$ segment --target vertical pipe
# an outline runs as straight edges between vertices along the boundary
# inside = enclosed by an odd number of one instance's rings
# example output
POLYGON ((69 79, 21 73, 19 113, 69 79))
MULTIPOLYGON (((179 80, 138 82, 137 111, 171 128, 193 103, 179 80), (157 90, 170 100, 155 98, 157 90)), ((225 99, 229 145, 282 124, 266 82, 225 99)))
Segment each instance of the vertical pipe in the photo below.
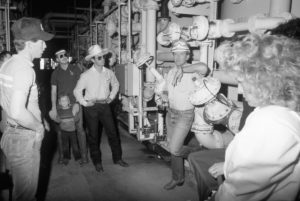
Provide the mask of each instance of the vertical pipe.
MULTIPOLYGON (((144 116, 145 116, 143 108, 146 107, 147 107, 147 105, 145 101, 143 101, 144 82, 144 70, 141 69, 139 75, 139 88, 138 107, 138 118, 139 128, 138 135, 142 135, 143 133, 144 120, 144 116)), ((143 54, 147 52, 147 13, 143 8, 142 10, 142 22, 141 41, 141 54, 143 54)))
POLYGON ((280 15, 281 13, 286 12, 290 12, 291 10, 291 0, 270 0, 270 5, 269 14, 271 17, 275 17, 280 15))
MULTIPOLYGON (((213 72, 214 64, 214 58, 213 58, 216 42, 215 40, 211 40, 211 46, 210 44, 207 48, 208 53, 207 51, 208 57, 207 55, 208 61, 207 59, 207 64, 211 71, 212 72, 213 72)), ((210 6, 210 12, 209 21, 218 19, 218 1, 211 1, 210 6)))
POLYGON ((78 30, 78 26, 76 23, 75 36, 76 49, 77 47, 76 52, 78 60, 80 59, 79 43, 79 39, 78 34, 79 36, 78 30))
MULTIPOLYGON (((111 48, 111 39, 107 31, 105 31, 104 34, 105 34, 104 39, 105 37, 104 43, 104 47, 109 48, 111 48)), ((106 15, 109 10, 110 2, 111 1, 107 0, 105 1, 104 1, 102 5, 103 5, 104 9, 104 15, 105 13, 106 15)))
POLYGON ((208 64, 208 48, 209 48, 208 44, 204 43, 200 45, 200 59, 199 57, 200 62, 202 62, 206 64, 208 64))
POLYGON ((6 30, 6 50, 9 51, 10 51, 11 47, 10 46, 10 8, 9 3, 10 5, 10 0, 7 0, 7 2, 5 8, 5 22, 6 26, 5 24, 6 30))
MULTIPOLYGON (((147 52, 154 56, 154 60, 151 64, 150 67, 151 67, 155 68, 156 64, 156 21, 157 21, 156 16, 156 9, 157 3, 152 0, 150 0, 148 1, 149 5, 148 4, 146 8, 147 10, 147 52)), ((149 71, 147 67, 146 74, 146 82, 154 82, 155 80, 154 76, 149 71)))
MULTIPOLYGON (((76 49, 76 57, 79 62, 80 57, 79 46, 79 44, 78 33, 79 35, 78 31, 77 16, 77 9, 75 9, 75 31, 74 38, 76 46, 75 45, 76 49)), ((77 6, 77 0, 74 0, 74 8, 78 7, 77 6)))
POLYGON ((119 46, 118 44, 119 50, 118 49, 119 54, 119 64, 121 64, 121 2, 122 1, 118 0, 118 38, 119 46))
POLYGON ((144 75, 144 70, 142 69, 140 70, 139 71, 139 88, 138 105, 138 131, 137 135, 141 135, 143 134, 144 118, 144 114, 143 107, 144 109, 145 103, 143 102, 143 98, 144 82, 144 78, 143 73, 144 75))
POLYGON ((131 15, 132 17, 131 12, 131 0, 128 0, 128 6, 127 4, 128 8, 128 33, 127 38, 128 36, 127 44, 128 56, 130 61, 128 62, 132 62, 132 48, 131 50, 132 41, 131 39, 132 35, 131 22, 132 24, 131 15))
POLYGON ((90 13, 90 38, 91 42, 90 46, 94 45, 93 44, 93 33, 92 18, 92 0, 90 0, 89 15, 90 13))
MULTIPOLYGON (((95 26, 95 44, 98 44, 98 24, 96 21, 95 26)), ((101 46, 103 47, 102 44, 101 46)))
POLYGON ((142 24, 141 39, 141 53, 145 53, 147 48, 147 13, 143 8, 142 10, 142 24))

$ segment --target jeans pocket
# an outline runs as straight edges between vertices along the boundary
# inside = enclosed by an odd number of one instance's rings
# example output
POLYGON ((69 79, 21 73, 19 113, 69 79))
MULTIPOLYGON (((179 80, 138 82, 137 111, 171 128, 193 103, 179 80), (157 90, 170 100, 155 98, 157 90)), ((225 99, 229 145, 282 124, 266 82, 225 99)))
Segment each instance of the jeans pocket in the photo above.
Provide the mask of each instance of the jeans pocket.
POLYGON ((34 139, 32 139, 21 137, 17 135, 10 135, 6 141, 6 153, 5 153, 9 158, 14 157, 22 158, 27 156, 27 155, 32 153, 33 147, 34 139))

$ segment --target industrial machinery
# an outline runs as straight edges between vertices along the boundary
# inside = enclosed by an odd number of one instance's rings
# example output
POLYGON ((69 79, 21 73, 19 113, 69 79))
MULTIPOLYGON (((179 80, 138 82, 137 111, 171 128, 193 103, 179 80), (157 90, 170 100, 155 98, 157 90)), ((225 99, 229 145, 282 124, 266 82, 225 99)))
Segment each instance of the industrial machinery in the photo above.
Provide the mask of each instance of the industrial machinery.
MULTIPOLYGON (((293 15, 299 15, 299 11, 295 8, 300 5, 296 0, 292 1, 268 0, 261 1, 257 0, 223 0, 159 0, 140 0, 120 1, 104 1, 103 5, 107 13, 103 19, 106 29, 106 33, 103 44, 112 49, 118 59, 118 63, 115 67, 115 72, 120 84, 120 96, 123 111, 117 119, 127 125, 129 133, 135 135, 139 141, 148 141, 160 145, 167 150, 166 135, 164 116, 167 103, 158 102, 157 88, 163 88, 163 75, 173 66, 173 58, 170 48, 172 42, 181 38, 188 42, 192 50, 193 59, 192 63, 200 61, 206 63, 212 72, 219 69, 214 59, 214 50, 220 40, 251 32, 261 33, 291 19, 293 15)), ((227 89, 226 100, 232 100, 238 104, 238 86, 221 83, 227 89)), ((238 111, 236 114, 240 114, 241 107, 238 111)), ((239 117, 234 119, 239 122, 239 117)), ((237 126, 236 122, 232 124, 237 126)))
MULTIPOLYGON (((163 88, 164 82, 163 76, 173 65, 173 56, 170 50, 172 42, 181 38, 187 41, 191 48, 192 58, 191 64, 200 61, 207 64, 212 73, 219 69, 215 60, 221 60, 215 53, 215 48, 221 40, 250 32, 262 33, 279 25, 294 17, 300 17, 300 0, 295 0, 104 0, 90 1, 90 8, 86 8, 86 12, 81 12, 84 8, 75 8, 77 13, 49 13, 44 16, 45 27, 51 30, 66 24, 73 33, 69 35, 71 52, 77 61, 81 61, 89 46, 93 44, 99 44, 110 50, 112 56, 109 65, 113 68, 120 83, 119 97, 122 104, 122 111, 118 116, 118 120, 127 126, 129 133, 136 136, 139 141, 148 141, 162 146, 167 149, 165 145, 166 132, 164 118, 167 103, 159 100, 156 92, 159 87, 163 88)), ((8 30, 10 25, 8 15, 10 10, 18 7, 10 6, 9 1, 2 1, 0 20, 7 26, 1 26, 1 45, 9 50, 11 44, 3 41, 10 41, 8 30)), ((221 80, 223 88, 227 91, 226 98, 237 102, 239 91, 237 86, 227 82, 225 77, 221 80)), ((57 37, 65 37, 57 33, 57 37)))

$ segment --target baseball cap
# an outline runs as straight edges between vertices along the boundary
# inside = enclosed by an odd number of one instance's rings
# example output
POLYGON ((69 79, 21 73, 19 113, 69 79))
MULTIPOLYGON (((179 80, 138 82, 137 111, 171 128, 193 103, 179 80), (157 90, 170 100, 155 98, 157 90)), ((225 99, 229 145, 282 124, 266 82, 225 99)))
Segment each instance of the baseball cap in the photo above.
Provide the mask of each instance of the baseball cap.
POLYGON ((24 17, 19 19, 13 24, 11 29, 15 39, 22 39, 26 41, 34 40, 42 40, 47 41, 53 38, 54 36, 55 35, 45 32, 43 28, 40 20, 36 18, 24 17))

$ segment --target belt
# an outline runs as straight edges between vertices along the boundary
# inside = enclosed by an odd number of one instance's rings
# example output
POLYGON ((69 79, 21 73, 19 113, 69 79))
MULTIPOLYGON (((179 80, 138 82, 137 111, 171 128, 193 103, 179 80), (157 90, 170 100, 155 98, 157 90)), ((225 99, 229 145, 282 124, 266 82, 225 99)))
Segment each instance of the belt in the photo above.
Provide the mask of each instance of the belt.
POLYGON ((17 129, 30 130, 31 130, 31 129, 24 127, 20 125, 15 125, 7 122, 7 125, 12 128, 17 129))
POLYGON ((175 109, 169 107, 168 110, 174 113, 183 114, 189 113, 193 113, 194 111, 194 109, 183 110, 179 110, 175 109))
POLYGON ((106 104, 107 104, 106 100, 96 100, 95 103, 106 104))

